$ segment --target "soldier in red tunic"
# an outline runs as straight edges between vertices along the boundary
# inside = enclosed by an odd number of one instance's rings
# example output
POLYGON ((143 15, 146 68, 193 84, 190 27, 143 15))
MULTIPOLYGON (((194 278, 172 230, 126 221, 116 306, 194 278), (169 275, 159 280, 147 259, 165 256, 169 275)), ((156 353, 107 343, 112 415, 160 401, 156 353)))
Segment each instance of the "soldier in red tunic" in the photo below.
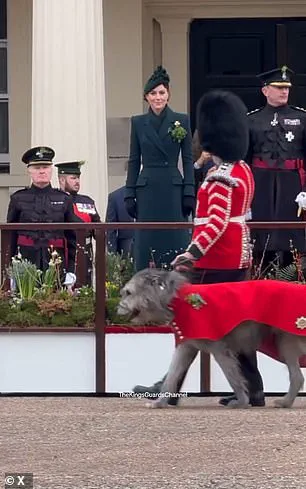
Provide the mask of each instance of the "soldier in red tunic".
MULTIPOLYGON (((252 258, 249 229, 246 222, 250 217, 250 210, 254 193, 254 180, 250 168, 243 160, 247 153, 249 141, 247 110, 240 98, 230 92, 215 91, 204 95, 198 104, 198 128, 200 140, 203 150, 211 153, 215 166, 206 177, 197 194, 197 202, 192 239, 185 253, 178 255, 172 263, 176 270, 188 274, 192 283, 204 284, 242 281, 246 279, 252 258)), ((265 405, 262 380, 257 367, 256 353, 250 356, 240 355, 241 368, 249 384, 251 406, 261 406, 265 405)), ((135 392, 145 392, 153 389, 136 385, 135 392)), ((220 400, 221 404, 226 405, 230 398, 220 400)), ((178 398, 172 398, 169 403, 176 404, 178 398)), ((160 387, 160 382, 152 387, 157 391, 160 387)), ((184 375, 178 387, 179 390, 186 376, 184 375)))

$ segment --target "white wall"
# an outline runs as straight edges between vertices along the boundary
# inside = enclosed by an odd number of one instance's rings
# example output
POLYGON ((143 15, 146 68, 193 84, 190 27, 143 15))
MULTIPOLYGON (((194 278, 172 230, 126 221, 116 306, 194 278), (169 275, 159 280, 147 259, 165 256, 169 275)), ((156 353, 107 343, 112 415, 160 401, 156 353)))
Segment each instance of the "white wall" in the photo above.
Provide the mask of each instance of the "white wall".
POLYGON ((0 340, 0 392, 5 393, 15 392, 24 393, 85 393, 95 392, 95 338, 94 333, 80 333, 72 334, 60 333, 56 334, 52 333, 1 333, 0 340))
POLYGON ((103 6, 104 28, 104 42, 106 98, 106 111, 107 117, 128 117, 142 111, 142 94, 143 86, 142 63, 142 0, 103 0, 103 6))

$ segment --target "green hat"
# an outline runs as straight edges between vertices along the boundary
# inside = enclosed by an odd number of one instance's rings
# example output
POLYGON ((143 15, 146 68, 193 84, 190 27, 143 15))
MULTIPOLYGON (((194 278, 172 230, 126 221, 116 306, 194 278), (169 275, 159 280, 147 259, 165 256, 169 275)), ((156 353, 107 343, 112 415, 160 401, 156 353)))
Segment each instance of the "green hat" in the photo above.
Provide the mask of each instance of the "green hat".
POLYGON ((63 162, 55 164, 55 165, 58 169, 58 175, 80 175, 81 173, 80 167, 86 162, 84 161, 75 161, 73 162, 63 162))
POLYGON ((24 153, 22 157, 22 161, 28 166, 37 165, 45 164, 44 165, 48 164, 53 165, 52 161, 55 155, 55 153, 53 149, 49 147, 41 146, 37 146, 39 147, 35 147, 31 148, 24 153))
POLYGON ((169 76, 165 69, 162 66, 158 66, 146 83, 144 89, 144 95, 148 94, 152 90, 159 85, 163 85, 167 88, 169 88, 169 84, 170 80, 169 76))

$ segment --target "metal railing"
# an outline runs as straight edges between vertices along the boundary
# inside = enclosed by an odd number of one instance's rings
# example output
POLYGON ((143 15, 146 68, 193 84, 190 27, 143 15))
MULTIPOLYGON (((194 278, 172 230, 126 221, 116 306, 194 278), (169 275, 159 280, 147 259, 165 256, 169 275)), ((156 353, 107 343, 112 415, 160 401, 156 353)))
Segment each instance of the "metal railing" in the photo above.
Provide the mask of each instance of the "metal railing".
MULTIPOLYGON (((105 289, 106 273, 106 232, 113 229, 169 229, 189 229, 193 227, 193 222, 135 222, 133 223, 38 223, 32 224, 22 223, 11 224, 5 223, 0 223, 1 241, 1 272, 3 277, 10 260, 10 239, 11 231, 18 230, 75 230, 77 234, 77 240, 80 246, 85 242, 85 237, 90 231, 94 230, 96 243, 95 264, 95 325, 94 330, 96 342, 96 393, 105 393, 105 330, 106 293, 105 289)), ((306 222, 296 221, 289 221, 285 222, 247 222, 250 229, 306 229, 306 222)), ((210 356, 204 353, 201 357, 201 392, 210 392, 210 356)), ((86 256, 80 254, 77 267, 78 283, 81 284, 85 278, 86 270, 86 256)), ((22 328, 23 333, 32 330, 29 328, 22 328)), ((66 328, 65 332, 70 331, 66 328)))

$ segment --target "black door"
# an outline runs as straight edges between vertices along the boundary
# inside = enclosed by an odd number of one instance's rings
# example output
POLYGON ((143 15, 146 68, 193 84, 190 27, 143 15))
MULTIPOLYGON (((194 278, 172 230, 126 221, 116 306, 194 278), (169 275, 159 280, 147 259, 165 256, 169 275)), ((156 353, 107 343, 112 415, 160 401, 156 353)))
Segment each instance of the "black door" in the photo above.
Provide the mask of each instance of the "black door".
POLYGON ((294 86, 291 90, 290 99, 290 104, 306 107, 306 33, 306 19, 300 19, 223 19, 199 19, 192 22, 190 28, 190 104, 192 129, 195 129, 196 107, 197 103, 202 94, 211 89, 218 88, 233 91, 242 98, 249 110, 262 106, 265 102, 256 74, 285 64, 295 71, 294 86))

